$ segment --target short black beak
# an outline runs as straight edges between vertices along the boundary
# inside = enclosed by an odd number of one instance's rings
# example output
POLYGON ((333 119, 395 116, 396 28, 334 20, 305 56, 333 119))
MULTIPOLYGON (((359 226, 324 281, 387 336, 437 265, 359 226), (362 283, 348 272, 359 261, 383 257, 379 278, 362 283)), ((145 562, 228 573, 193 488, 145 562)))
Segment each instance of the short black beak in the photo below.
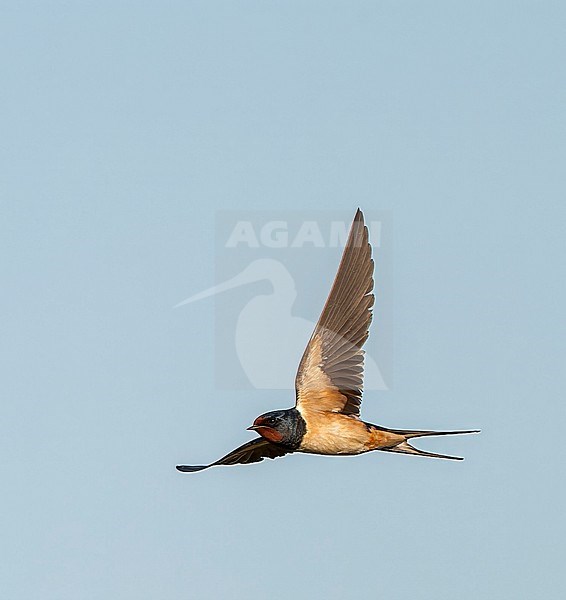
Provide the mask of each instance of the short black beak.
POLYGON ((259 428, 259 426, 251 425, 253 426, 248 427, 247 430, 255 430, 259 428))

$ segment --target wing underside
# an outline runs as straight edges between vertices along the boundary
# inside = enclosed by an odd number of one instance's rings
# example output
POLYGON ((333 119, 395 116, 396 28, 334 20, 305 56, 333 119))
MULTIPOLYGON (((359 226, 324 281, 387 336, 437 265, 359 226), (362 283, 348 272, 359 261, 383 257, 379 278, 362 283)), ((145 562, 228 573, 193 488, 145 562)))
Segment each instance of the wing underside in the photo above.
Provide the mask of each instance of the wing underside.
POLYGON ((362 212, 358 210, 354 219, 333 286, 314 331, 301 360, 295 382, 298 410, 310 410, 340 412, 344 414, 358 416, 362 397, 364 357, 362 347, 367 339, 374 301, 373 288, 373 263, 367 227, 365 226, 362 212))

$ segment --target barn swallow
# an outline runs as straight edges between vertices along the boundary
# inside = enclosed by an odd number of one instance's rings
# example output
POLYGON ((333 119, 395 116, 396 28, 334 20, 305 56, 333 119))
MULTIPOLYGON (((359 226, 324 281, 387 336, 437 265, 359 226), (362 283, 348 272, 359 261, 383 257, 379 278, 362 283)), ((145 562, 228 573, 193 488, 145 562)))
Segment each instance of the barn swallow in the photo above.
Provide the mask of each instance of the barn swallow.
POLYGON ((358 209, 352 224, 338 270, 327 300, 300 362, 295 381, 296 402, 293 408, 268 412, 259 416, 248 429, 256 432, 260 437, 246 443, 210 465, 191 466, 185 465, 175 467, 181 472, 194 472, 218 465, 246 464, 279 457, 295 452, 325 455, 355 455, 377 450, 388 452, 457 460, 463 458, 419 450, 409 443, 412 438, 474 433, 479 430, 455 431, 399 430, 366 423, 359 417, 362 397, 364 352, 362 348, 368 337, 374 303, 373 286, 373 262, 368 232, 362 212, 358 209))

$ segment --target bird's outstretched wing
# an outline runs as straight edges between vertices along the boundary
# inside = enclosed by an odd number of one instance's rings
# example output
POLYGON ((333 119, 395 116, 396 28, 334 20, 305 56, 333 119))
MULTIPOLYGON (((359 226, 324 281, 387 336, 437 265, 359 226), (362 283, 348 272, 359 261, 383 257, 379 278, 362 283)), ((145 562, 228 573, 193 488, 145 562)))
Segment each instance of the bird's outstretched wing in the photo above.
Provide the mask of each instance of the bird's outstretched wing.
POLYGON ((367 230, 362 212, 358 209, 353 222, 335 280, 318 322, 301 360, 295 380, 297 409, 301 412, 310 411, 327 411, 359 416, 363 383, 363 354, 362 347, 368 336, 368 331, 372 316, 371 310, 374 302, 373 287, 373 263, 367 230))
POLYGON ((279 445, 272 443, 265 439, 260 438, 246 443, 215 462, 208 465, 193 466, 185 465, 180 465, 176 467, 178 471, 187 472, 197 472, 212 466, 223 465, 245 464, 259 462, 266 458, 272 459, 283 456, 291 451, 279 445))

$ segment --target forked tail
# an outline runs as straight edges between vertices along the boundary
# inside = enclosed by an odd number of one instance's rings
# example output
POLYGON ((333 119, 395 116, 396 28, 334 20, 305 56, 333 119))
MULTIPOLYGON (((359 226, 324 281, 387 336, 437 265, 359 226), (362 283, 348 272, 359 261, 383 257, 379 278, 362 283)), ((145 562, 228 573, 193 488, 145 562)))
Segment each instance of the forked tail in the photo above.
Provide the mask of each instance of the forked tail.
POLYGON ((402 436, 404 439, 394 446, 380 449, 384 451, 402 453, 429 457, 436 458, 440 458, 454 460, 464 460, 460 457, 447 455, 424 451, 416 448, 407 441, 413 438, 435 436, 480 433, 480 430, 445 431, 426 431, 404 430, 398 430, 386 429, 386 431, 402 436))

